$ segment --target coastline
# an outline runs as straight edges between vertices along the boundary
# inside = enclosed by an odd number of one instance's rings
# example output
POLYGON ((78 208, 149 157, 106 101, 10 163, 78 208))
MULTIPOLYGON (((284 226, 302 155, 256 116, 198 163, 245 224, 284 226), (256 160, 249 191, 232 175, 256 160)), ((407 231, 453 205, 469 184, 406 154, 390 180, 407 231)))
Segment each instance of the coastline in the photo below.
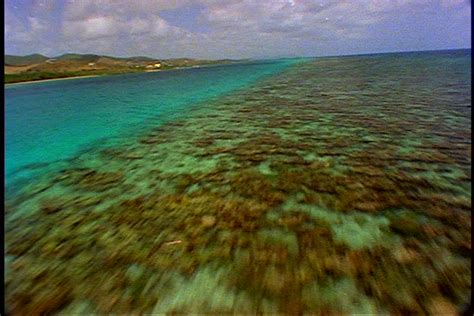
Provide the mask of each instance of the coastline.
MULTIPOLYGON (((15 85, 26 84, 36 83, 50 81, 66 80, 71 79, 87 78, 103 76, 123 74, 140 73, 131 71, 133 72, 117 73, 112 73, 96 75, 89 75, 75 76, 60 78, 43 79, 26 81, 11 83, 4 83, 4 87, 10 87, 15 85)), ((191 69, 203 68, 221 66, 226 65, 239 64, 237 63, 223 63, 221 64, 212 64, 198 65, 198 67, 194 66, 190 66, 176 67, 168 69, 162 69, 146 70, 141 73, 164 72, 176 70, 191 69)))
POLYGON ((83 76, 76 76, 60 78, 44 79, 27 81, 12 83, 5 83, 4 85, 5 87, 10 86, 18 85, 35 83, 51 81, 68 80, 74 79, 85 78, 98 77, 103 75, 85 75, 83 76))

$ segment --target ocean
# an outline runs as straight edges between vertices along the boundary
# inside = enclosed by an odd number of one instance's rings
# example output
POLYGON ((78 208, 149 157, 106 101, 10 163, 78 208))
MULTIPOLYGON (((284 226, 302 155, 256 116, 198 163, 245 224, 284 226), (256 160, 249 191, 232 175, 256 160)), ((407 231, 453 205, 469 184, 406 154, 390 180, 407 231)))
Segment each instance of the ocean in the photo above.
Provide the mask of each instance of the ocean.
POLYGON ((107 143, 145 129, 149 126, 155 126, 173 118, 195 104, 207 100, 236 89, 241 89, 251 84, 260 78, 282 70, 298 60, 286 60, 250 62, 244 64, 185 69, 173 71, 135 74, 57 81, 10 85, 5 88, 5 130, 6 158, 5 179, 7 183, 21 179, 25 181, 33 176, 34 172, 46 168, 51 168, 51 164, 65 161, 80 152, 107 143))
POLYGON ((5 290, 7 310, 14 314, 49 313, 279 313, 360 313, 433 314, 459 312, 468 307, 471 288, 471 50, 461 50, 276 60, 164 72, 66 80, 5 87, 6 156, 6 265, 5 290))

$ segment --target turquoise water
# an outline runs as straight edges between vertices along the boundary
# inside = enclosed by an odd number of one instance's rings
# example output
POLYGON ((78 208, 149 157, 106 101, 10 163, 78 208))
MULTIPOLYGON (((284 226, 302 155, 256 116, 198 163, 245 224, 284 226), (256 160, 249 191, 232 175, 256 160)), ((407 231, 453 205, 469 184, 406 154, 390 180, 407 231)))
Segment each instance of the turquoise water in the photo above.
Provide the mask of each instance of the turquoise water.
MULTIPOLYGON (((8 315, 210 314, 327 315, 458 315, 468 308, 471 291, 471 50, 318 58, 288 66, 289 61, 201 70, 45 83, 8 90, 10 110, 21 95, 29 95, 29 111, 16 110, 18 121, 38 120, 50 133, 53 146, 39 136, 41 129, 24 122, 17 139, 27 139, 32 147, 36 139, 43 139, 43 151, 58 160, 48 147, 77 147, 80 152, 60 163, 38 165, 37 170, 49 171, 44 166, 61 166, 33 178, 23 171, 27 184, 5 199, 5 298, 8 315), (53 127, 67 112, 76 129, 68 131, 68 123, 53 127), (212 94, 227 81, 228 93, 212 94), (86 131, 94 136, 78 145, 86 131)), ((29 154, 38 161, 46 161, 42 156, 29 154)))
POLYGON ((116 137, 132 132, 136 129, 144 129, 148 126, 155 126, 178 115, 194 104, 213 98, 236 89, 246 87, 262 77, 279 72, 297 61, 293 59, 248 63, 244 64, 185 69, 173 71, 56 81, 10 86, 5 89, 5 132, 6 154, 5 167, 6 183, 31 176, 33 171, 47 167, 53 162, 69 158, 79 151, 91 146, 102 145, 116 137))

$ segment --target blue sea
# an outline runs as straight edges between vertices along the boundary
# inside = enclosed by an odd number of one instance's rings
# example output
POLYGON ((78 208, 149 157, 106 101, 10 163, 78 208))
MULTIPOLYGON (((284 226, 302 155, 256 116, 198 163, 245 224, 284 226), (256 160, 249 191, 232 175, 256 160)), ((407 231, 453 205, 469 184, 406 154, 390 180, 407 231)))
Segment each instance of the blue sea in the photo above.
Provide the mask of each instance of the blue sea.
POLYGON ((65 160, 90 147, 102 146, 116 139, 164 122, 178 116, 196 104, 245 87, 266 76, 280 72, 300 60, 281 60, 250 62, 244 64, 216 66, 169 71, 56 81, 8 85, 5 89, 5 179, 7 184, 14 180, 27 179, 41 170, 51 168, 51 164, 65 160))
POLYGON ((25 84, 6 87, 6 165, 7 195, 5 203, 5 301, 9 315, 181 314, 392 315, 458 315, 469 309, 472 286, 471 182, 471 49, 459 50, 262 61, 214 67, 25 84))

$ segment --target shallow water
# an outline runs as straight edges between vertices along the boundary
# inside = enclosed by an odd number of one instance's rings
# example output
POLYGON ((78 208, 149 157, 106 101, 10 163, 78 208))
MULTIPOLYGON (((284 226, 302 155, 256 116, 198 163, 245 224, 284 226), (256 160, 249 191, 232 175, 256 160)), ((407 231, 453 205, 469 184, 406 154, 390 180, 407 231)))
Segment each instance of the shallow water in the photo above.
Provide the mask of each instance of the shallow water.
POLYGON ((6 155, 6 182, 11 183, 20 179, 29 180, 33 171, 47 167, 51 168, 51 163, 71 158, 79 152, 93 147, 100 146, 150 126, 156 126, 175 117, 197 102, 201 102, 249 85, 265 76, 277 72, 300 60, 292 59, 255 62, 251 63, 177 70, 173 71, 123 75, 50 82, 43 82, 25 85, 12 85, 5 89, 6 155))
POLYGON ((66 161, 60 168, 33 179, 6 202, 6 244, 7 248, 6 301, 11 314, 30 314, 34 312, 93 313, 326 313, 331 314, 358 313, 439 314, 463 310, 468 302, 471 290, 471 166, 471 104, 470 50, 461 51, 323 58, 299 63, 239 90, 211 100, 201 100, 178 117, 155 127, 153 122, 107 146, 90 147, 66 161))

